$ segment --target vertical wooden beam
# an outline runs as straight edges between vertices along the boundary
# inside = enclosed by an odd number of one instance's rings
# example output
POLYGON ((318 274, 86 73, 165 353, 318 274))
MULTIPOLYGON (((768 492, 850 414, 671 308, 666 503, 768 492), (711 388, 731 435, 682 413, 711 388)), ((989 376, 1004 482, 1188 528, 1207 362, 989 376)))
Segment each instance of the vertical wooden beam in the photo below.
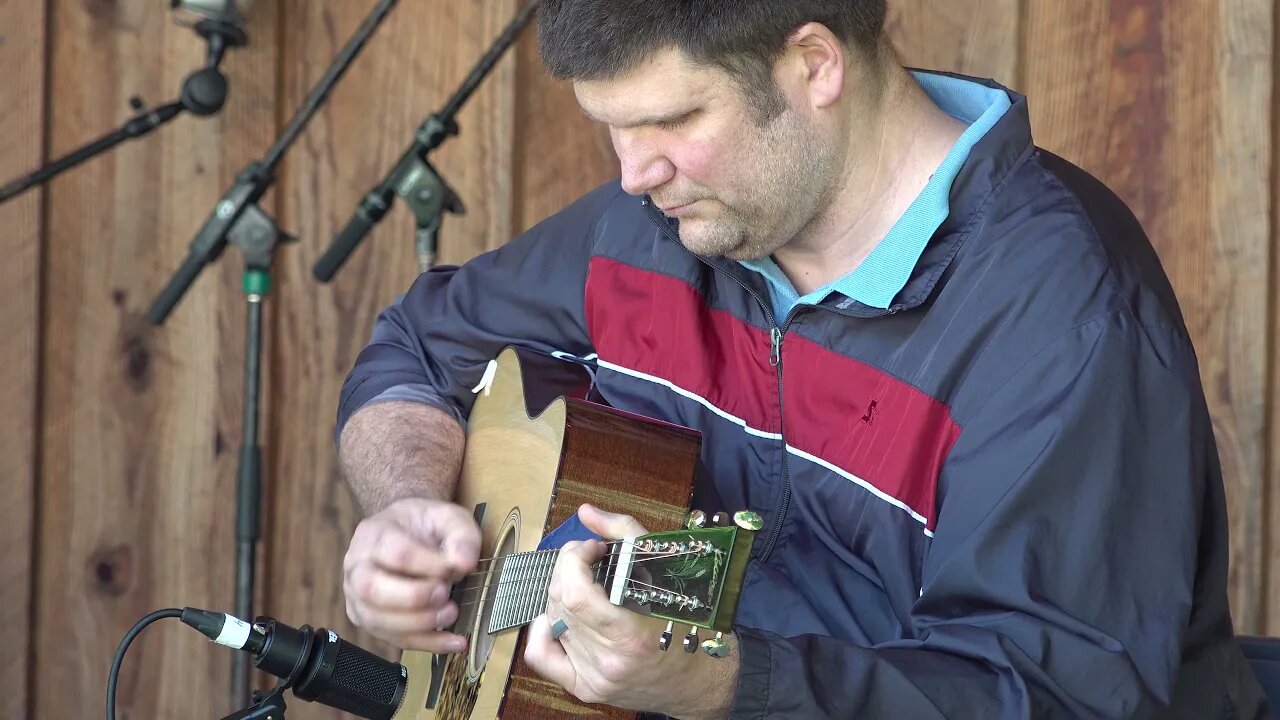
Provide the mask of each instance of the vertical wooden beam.
POLYGON ((1274 37, 1275 5, 1265 0, 1217 3, 1210 64, 1216 71, 1206 112, 1213 154, 1210 188, 1211 246, 1204 251, 1218 283, 1203 300, 1222 302, 1219 337, 1204 344, 1215 361, 1207 365, 1217 385, 1208 397, 1216 415, 1219 443, 1227 462, 1225 472, 1231 505, 1232 559, 1240 559, 1234 595, 1237 627, 1242 632, 1262 632, 1268 618, 1280 617, 1280 593, 1270 591, 1267 578, 1280 579, 1270 568, 1280 568, 1265 540, 1271 519, 1266 514, 1269 489, 1274 487, 1266 477, 1267 436, 1265 424, 1270 352, 1268 334, 1274 290, 1267 272, 1275 252, 1267 241, 1270 226, 1272 162, 1272 92, 1275 68, 1274 37))
POLYGON ((1129 204, 1148 232, 1174 284, 1198 353, 1226 477, 1231 527, 1231 602, 1238 630, 1259 631, 1263 616, 1264 428, 1269 294, 1267 272, 1270 260, 1267 238, 1269 202, 1273 11, 1267 0, 1214 3, 1183 0, 1092 0, 1072 3, 1028 3, 1026 81, 1038 142, 1097 174, 1129 204))
MULTIPOLYGON (((35 717, 68 718, 101 714, 108 666, 125 631, 146 613, 164 607, 194 606, 230 610, 233 604, 234 493, 237 459, 244 334, 241 255, 232 247, 205 270, 162 328, 150 327, 143 314, 186 255, 189 243, 239 169, 261 154, 275 134, 275 17, 268 9, 250 16, 250 47, 229 50, 223 67, 230 80, 230 99, 220 115, 204 119, 184 115, 143 138, 132 141, 65 174, 49 187, 48 280, 44 351, 35 717)), ((56 2, 51 7, 50 154, 57 157, 119 126, 132 114, 126 99, 138 93, 149 106, 177 97, 184 78, 204 63, 205 43, 189 28, 175 25, 165 2, 122 0, 114 3, 56 2)), ((229 713, 229 657, 192 631, 169 628, 146 632, 132 647, 123 665, 118 706, 131 717, 217 717, 229 713)))
MULTIPOLYGON (((32 589, 38 427, 39 339, 43 188, 34 188, 0 206, 0 259, 0 285, 7 296, 0 309, 0 409, 0 502, 0 636, 7 638, 6 662, 0 665, 0 717, 21 718, 30 717, 28 689, 33 628, 32 589)), ((43 161, 45 110, 46 3, 31 1, 0 3, 0 76, 6 78, 5 102, 0 105, 0 183, 35 170, 43 161)))

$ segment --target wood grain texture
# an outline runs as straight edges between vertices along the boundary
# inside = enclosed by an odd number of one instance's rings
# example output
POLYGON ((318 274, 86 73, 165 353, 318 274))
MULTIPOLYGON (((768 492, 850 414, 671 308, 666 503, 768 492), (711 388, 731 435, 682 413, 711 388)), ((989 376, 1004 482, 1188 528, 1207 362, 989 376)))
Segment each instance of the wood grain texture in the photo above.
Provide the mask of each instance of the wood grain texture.
POLYGON ((951 0, 947 2, 932 0, 889 0, 888 31, 906 66, 926 69, 951 71, 992 79, 1010 86, 1017 85, 1019 23, 1021 0, 951 0))
POLYGON ((1226 478, 1232 541, 1230 588, 1234 619, 1240 631, 1260 631, 1264 604, 1263 473, 1269 250, 1267 241, 1270 173, 1269 124, 1272 78, 1272 10, 1267 2, 1205 3, 1189 0, 1097 0, 1081 3, 1029 3, 1025 76, 1038 143, 1093 172, 1117 192, 1143 223, 1175 287, 1197 350, 1226 478))
POLYGON ((1273 358, 1266 335, 1270 314, 1275 312, 1275 277, 1268 274, 1276 259, 1274 245, 1267 240, 1271 230, 1272 194, 1275 96, 1275 3, 1256 1, 1217 4, 1213 40, 1214 92, 1210 104, 1214 172, 1210 176, 1211 246, 1200 260, 1213 266, 1219 285, 1211 293, 1223 295, 1220 336, 1198 346, 1209 350, 1210 363, 1201 350, 1202 367, 1213 373, 1215 386, 1209 401, 1217 410, 1215 426, 1221 450, 1228 461, 1225 469, 1230 505, 1233 557, 1258 562, 1259 568, 1241 567, 1234 588, 1237 629, 1242 632, 1280 632, 1280 590, 1273 583, 1280 580, 1280 554, 1266 541, 1277 536, 1266 529, 1272 522, 1264 510, 1276 485, 1267 480, 1267 392, 1276 393, 1276 385, 1270 384, 1268 361, 1273 358), (1248 594, 1257 592, 1256 610, 1248 594))
MULTIPOLYGON (((143 139, 135 140, 64 175, 49 188, 48 289, 44 343, 43 423, 34 715, 66 719, 101 714, 110 659, 128 628, 152 609, 177 606, 230 608, 233 601, 233 514, 243 330, 239 253, 233 250, 204 272, 162 329, 149 326, 142 314, 181 261, 192 236, 240 168, 274 137, 275 15, 265 11, 252 17, 253 46, 230 52, 224 66, 233 91, 221 117, 181 117, 143 139)), ((177 96, 184 77, 204 62, 204 43, 188 28, 175 26, 165 4, 142 0, 114 2, 57 2, 52 5, 50 155, 58 156, 120 125, 131 114, 126 99, 139 93, 150 106, 177 96)), ((196 634, 160 625, 134 643, 123 667, 118 702, 122 717, 188 717, 227 714, 230 658, 196 634)))
MULTIPOLYGON (((32 619, 32 576, 35 561, 34 526, 37 477, 37 404, 39 371, 40 273, 43 189, 36 188, 0 206, 0 259, 0 287, 5 288, 6 298, 0 310, 0 409, 0 509, 0 636, 7 638, 6 662, 0 665, 0 717, 18 719, 30 717, 28 686, 32 619)), ((0 4, 0 76, 7 78, 0 111, 0 183, 30 172, 42 164, 45 102, 46 9, 44 3, 33 2, 0 4)))
POLYGON ((536 28, 531 25, 516 47, 518 57, 515 112, 514 199, 513 222, 518 231, 526 230, 602 183, 619 175, 619 164, 606 126, 592 122, 581 112, 570 83, 553 78, 544 67, 538 54, 536 28))
MULTIPOLYGON (((278 331, 273 343, 276 424, 271 427, 270 470, 273 509, 267 529, 271 550, 267 563, 274 580, 267 610, 287 622, 327 626, 369 650, 394 658, 396 650, 354 629, 346 617, 341 575, 342 559, 361 513, 337 468, 332 434, 339 390, 360 349, 368 340, 376 314, 408 288, 416 276, 412 212, 400 200, 328 285, 315 282, 310 270, 364 195, 380 180, 409 145, 420 122, 439 109, 514 15, 515 0, 487 2, 399 3, 314 120, 282 167, 283 224, 302 239, 298 247, 281 259, 280 283, 273 299, 278 331)), ((458 115, 461 131, 432 156, 432 162, 468 205, 465 217, 446 216, 440 238, 439 263, 458 263, 509 240, 512 234, 511 186, 514 58, 507 55, 458 115)), ((284 1, 284 103, 295 108, 375 2, 284 1)), ((290 707, 290 718, 340 717, 338 713, 320 706, 290 707)))

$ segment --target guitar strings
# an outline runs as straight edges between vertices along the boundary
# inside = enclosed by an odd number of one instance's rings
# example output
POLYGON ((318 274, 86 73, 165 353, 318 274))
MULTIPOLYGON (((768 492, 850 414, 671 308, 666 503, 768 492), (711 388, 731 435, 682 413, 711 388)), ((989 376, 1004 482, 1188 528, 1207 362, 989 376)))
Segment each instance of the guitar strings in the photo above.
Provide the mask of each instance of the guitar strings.
MULTIPOLYGON (((470 575, 483 574, 484 571, 479 569, 483 565, 505 559, 515 555, 505 555, 486 558, 482 558, 477 561, 477 566, 478 570, 468 574, 470 575)), ((561 550, 558 547, 552 549, 548 549, 529 551, 515 554, 523 557, 527 557, 557 553, 561 550)), ((602 541, 607 545, 611 546, 620 545, 624 545, 628 542, 624 540, 615 540, 611 541, 602 541)))
MULTIPOLYGON (((506 560, 514 558, 536 559, 540 556, 558 555, 560 548, 539 550, 481 559, 477 563, 478 568, 486 564, 494 563, 500 560, 506 560)), ((617 541, 609 541, 605 544, 612 546, 617 546, 615 550, 608 551, 602 559, 616 557, 622 553, 621 546, 627 545, 626 541, 619 540, 617 541)), ((478 569, 462 576, 459 581, 474 577, 488 574, 490 569, 478 569)), ((636 554, 658 554, 666 551, 647 551, 641 550, 636 554)), ((638 547, 633 542, 630 547, 638 547)))
MULTIPOLYGON (((543 599, 545 606, 546 590, 544 586, 539 593, 534 586, 534 591, 519 591, 518 594, 505 596, 505 599, 538 600, 539 598, 543 599)), ((666 589, 637 580, 628 578, 625 582, 631 585, 642 585, 646 587, 661 591, 666 591, 666 589)), ((459 604, 459 612, 462 608, 474 606, 478 604, 482 601, 477 599, 459 604)), ((542 610, 539 609, 536 614, 542 614, 542 610)), ((520 609, 528 611, 528 607, 520 609)))
MULTIPOLYGON (((477 570, 467 574, 471 576, 482 574, 487 571, 480 569, 485 565, 518 555, 522 557, 530 557, 538 555, 554 554, 560 552, 558 548, 522 552, 512 555, 497 556, 486 558, 482 558, 477 561, 477 570)), ((609 541, 600 541, 609 546, 614 547, 628 544, 627 540, 613 540, 609 541)), ((617 552, 609 552, 605 557, 612 557, 617 555, 617 552)), ((636 543, 629 543, 634 547, 636 543)))
MULTIPOLYGON (((501 596, 495 596, 490 600, 495 603, 500 599, 509 602, 513 600, 545 600, 547 589, 551 575, 545 568, 529 568, 536 572, 528 576, 499 581, 495 583, 481 584, 461 588, 462 594, 507 585, 519 584, 530 587, 522 587, 501 596)), ((632 564, 692 554, 697 551, 687 551, 683 553, 671 553, 658 557, 643 558, 632 564)), ((481 603, 484 599, 479 598, 458 603, 459 610, 481 603)), ((658 590, 665 589, 628 577, 627 583, 644 585, 658 590)))
MULTIPOLYGON (((549 568, 546 575, 534 575, 527 577, 516 578, 494 582, 484 582, 455 589, 459 589, 464 592, 493 587, 497 587, 505 584, 521 582, 527 582, 538 579, 549 579, 554 568, 549 568)), ((677 553, 653 551, 641 551, 636 553, 637 557, 643 555, 648 557, 641 557, 632 563, 634 565, 655 560, 672 558, 695 554, 700 551, 691 550, 677 553)), ((471 578, 481 575, 489 576, 487 572, 477 572, 466 575, 463 579, 471 578)), ((527 569, 537 570, 542 569, 536 565, 531 565, 526 568, 522 568, 515 572, 522 572, 527 569)), ((616 557, 619 553, 614 553, 605 557, 616 557)), ((557 551, 543 551, 547 552, 559 552, 557 551)))

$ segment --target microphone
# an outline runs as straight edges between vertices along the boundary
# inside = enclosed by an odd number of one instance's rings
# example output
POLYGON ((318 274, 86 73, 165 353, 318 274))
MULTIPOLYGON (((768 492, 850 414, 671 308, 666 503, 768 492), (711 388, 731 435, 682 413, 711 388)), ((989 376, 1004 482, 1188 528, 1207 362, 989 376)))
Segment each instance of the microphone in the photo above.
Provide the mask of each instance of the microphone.
POLYGON ((206 19, 242 24, 243 16, 253 4, 252 0, 170 0, 171 10, 206 19))
POLYGON ((403 702, 409 673, 403 665, 389 661, 342 639, 331 630, 304 625, 298 629, 269 617, 260 617, 252 624, 231 615, 188 607, 181 611, 181 620, 218 644, 250 654, 256 667, 285 681, 281 688, 291 686, 295 697, 308 702, 316 702, 368 720, 392 720, 403 702))
POLYGON ((0 186, 0 204, 127 141, 141 138, 172 120, 184 111, 199 117, 212 116, 221 110, 228 96, 228 80, 219 67, 227 48, 244 46, 247 42, 242 13, 252 3, 247 0, 170 0, 172 9, 178 13, 177 21, 190 17, 194 31, 207 42, 206 64, 184 79, 179 98, 148 109, 138 95, 129 99, 129 104, 135 114, 121 126, 56 159, 35 171, 0 186))

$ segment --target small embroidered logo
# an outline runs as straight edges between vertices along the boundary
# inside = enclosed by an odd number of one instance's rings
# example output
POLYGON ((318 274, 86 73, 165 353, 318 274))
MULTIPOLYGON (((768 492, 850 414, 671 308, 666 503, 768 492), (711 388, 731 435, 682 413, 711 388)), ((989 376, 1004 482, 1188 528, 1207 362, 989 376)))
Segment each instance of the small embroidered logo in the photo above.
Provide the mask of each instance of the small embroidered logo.
POLYGON ((872 424, 874 418, 874 414, 877 408, 877 401, 872 400, 869 405, 866 414, 861 419, 861 421, 867 424, 872 424))

